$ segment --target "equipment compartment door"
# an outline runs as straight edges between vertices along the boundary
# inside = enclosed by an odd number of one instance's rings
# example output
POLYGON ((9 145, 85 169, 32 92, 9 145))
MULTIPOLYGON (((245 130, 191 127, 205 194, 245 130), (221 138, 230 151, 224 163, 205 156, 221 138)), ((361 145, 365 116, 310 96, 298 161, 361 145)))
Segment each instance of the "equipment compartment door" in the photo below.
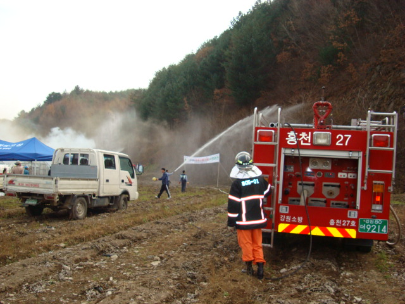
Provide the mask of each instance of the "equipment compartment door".
POLYGON ((297 205, 304 205, 305 203, 309 206, 320 207, 343 208, 356 208, 357 193, 358 187, 358 159, 350 159, 326 157, 318 157, 303 156, 299 157, 286 155, 284 161, 284 169, 282 183, 282 204, 297 205), (300 158, 302 163, 302 174, 300 166, 300 158))

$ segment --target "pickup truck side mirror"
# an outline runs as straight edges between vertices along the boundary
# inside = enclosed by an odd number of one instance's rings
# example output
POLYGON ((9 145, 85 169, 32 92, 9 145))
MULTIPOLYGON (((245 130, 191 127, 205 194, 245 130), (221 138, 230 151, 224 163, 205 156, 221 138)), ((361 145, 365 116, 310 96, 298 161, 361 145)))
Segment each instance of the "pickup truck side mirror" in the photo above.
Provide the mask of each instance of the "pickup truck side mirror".
POLYGON ((143 165, 140 164, 136 166, 135 169, 136 175, 140 175, 143 174, 144 170, 144 169, 143 165))

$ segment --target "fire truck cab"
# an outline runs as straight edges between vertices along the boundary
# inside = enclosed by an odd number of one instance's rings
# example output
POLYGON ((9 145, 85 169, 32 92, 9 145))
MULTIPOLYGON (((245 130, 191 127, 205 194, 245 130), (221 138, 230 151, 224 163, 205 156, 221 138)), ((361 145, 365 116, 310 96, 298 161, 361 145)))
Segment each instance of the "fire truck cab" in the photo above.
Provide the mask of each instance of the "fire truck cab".
POLYGON ((354 119, 350 125, 327 125, 327 118, 332 110, 332 104, 326 101, 320 101, 313 104, 314 116, 313 124, 290 124, 281 122, 281 109, 278 110, 276 123, 265 124, 263 116, 255 109, 254 113, 252 154, 255 165, 259 167, 273 187, 272 195, 264 207, 268 218, 268 225, 263 231, 268 243, 262 245, 273 247, 275 232, 343 238, 349 243, 359 246, 365 252, 370 251, 374 240, 386 241, 388 237, 388 226, 390 210, 390 196, 394 186, 397 136, 397 112, 385 113, 368 111, 366 120, 354 119))

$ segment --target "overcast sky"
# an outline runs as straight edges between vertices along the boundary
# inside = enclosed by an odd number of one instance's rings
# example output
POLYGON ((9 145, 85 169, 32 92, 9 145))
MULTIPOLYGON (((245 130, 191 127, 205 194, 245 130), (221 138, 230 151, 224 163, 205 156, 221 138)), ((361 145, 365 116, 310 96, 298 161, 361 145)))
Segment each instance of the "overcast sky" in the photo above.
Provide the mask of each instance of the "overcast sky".
POLYGON ((176 64, 188 54, 193 53, 206 41, 218 36, 229 27, 232 20, 239 12, 246 13, 252 8, 256 0, 206 0, 202 1, 182 0, 117 0, 113 1, 95 0, 34 0, 0 0, 0 101, 1 105, 0 118, 13 119, 21 110, 28 111, 42 103, 51 92, 71 92, 77 84, 84 90, 101 91, 119 91, 134 88, 147 88, 157 71, 172 64, 176 64))

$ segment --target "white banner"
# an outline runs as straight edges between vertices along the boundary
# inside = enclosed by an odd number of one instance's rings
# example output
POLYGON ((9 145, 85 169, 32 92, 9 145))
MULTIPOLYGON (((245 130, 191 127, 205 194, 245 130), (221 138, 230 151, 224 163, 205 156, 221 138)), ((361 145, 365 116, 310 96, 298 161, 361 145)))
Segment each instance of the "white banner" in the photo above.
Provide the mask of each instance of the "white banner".
POLYGON ((220 154, 215 154, 213 155, 201 157, 196 157, 184 156, 184 163, 187 164, 202 164, 215 163, 219 163, 220 161, 220 154))

